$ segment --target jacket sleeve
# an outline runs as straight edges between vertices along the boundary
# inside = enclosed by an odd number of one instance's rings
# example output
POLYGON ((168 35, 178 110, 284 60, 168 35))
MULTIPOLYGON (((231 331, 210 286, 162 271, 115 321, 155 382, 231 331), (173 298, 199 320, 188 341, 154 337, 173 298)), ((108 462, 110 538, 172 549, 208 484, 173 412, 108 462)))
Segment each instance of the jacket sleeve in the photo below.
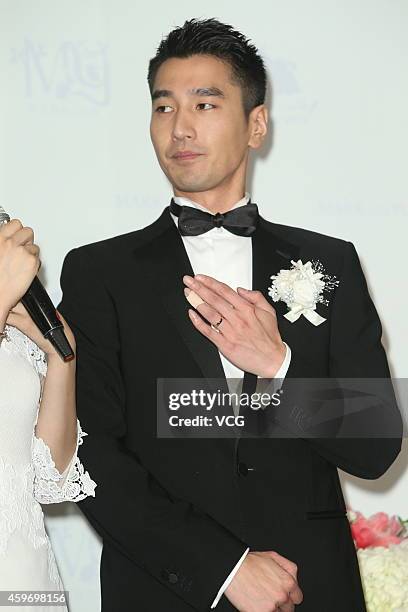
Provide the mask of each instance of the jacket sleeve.
POLYGON ((305 372, 305 377, 313 377, 311 365, 303 362, 301 357, 292 350, 292 360, 283 387, 282 402, 275 412, 276 423, 289 435, 307 439, 316 451, 329 461, 346 472, 362 478, 373 479, 380 477, 392 464, 400 452, 403 429, 402 419, 396 400, 384 349, 381 342, 382 328, 378 314, 369 293, 364 274, 354 244, 346 241, 340 282, 334 294, 332 306, 328 316, 330 326, 329 379, 290 379, 292 369, 305 372))
POLYGON ((97 264, 85 247, 70 251, 64 261, 61 278, 63 297, 58 309, 67 320, 76 337, 77 355, 77 414, 89 436, 79 450, 81 458, 98 484, 96 496, 79 501, 78 506, 102 538, 197 610, 208 610, 215 595, 228 574, 246 549, 247 545, 187 499, 179 498, 163 487, 132 453, 128 452, 121 441, 126 433, 125 407, 126 391, 121 372, 120 362, 121 356, 117 317, 114 302, 103 280, 103 267, 97 264))

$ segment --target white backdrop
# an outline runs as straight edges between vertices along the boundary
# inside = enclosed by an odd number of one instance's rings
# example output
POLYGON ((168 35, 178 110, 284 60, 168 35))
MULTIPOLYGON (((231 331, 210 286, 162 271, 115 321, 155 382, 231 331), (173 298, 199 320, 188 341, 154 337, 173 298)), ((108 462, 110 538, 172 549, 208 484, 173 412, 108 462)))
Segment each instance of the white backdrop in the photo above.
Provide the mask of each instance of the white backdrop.
MULTIPOLYGON (((385 344, 394 377, 408 377, 406 308, 400 304, 406 285, 406 240, 408 203, 406 185, 408 83, 407 0, 319 0, 303 1, 258 0, 257 5, 219 0, 210 0, 194 9, 191 3, 162 1, 142 5, 131 0, 0 0, 0 203, 13 215, 34 228, 42 250, 43 278, 54 300, 60 300, 59 274, 64 255, 75 246, 139 228, 153 221, 169 202, 171 190, 158 165, 149 138, 150 99, 147 83, 147 66, 164 34, 190 17, 215 17, 243 31, 258 47, 265 60, 273 83, 273 137, 252 165, 248 187, 263 216, 275 222, 299 226, 352 241, 360 254, 372 295, 383 322, 385 344)), ((100 542, 74 505, 46 509, 46 521, 66 588, 70 590, 71 612, 99 611, 99 570, 100 542)), ((408 517, 407 473, 408 446, 380 481, 364 481, 341 474, 349 504, 367 514, 382 510, 408 517)))

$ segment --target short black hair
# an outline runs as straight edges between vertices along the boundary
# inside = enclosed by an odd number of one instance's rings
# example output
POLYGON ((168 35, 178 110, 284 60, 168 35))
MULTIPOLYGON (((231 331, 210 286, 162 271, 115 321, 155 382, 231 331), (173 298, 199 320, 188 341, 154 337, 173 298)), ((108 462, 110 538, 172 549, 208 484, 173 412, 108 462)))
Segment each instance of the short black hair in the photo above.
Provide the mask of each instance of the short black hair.
POLYGON ((149 91, 152 96, 155 77, 159 68, 168 58, 187 58, 197 54, 213 56, 229 64, 231 71, 231 81, 241 87, 244 112, 247 119, 251 109, 265 102, 266 84, 266 73, 263 60, 255 46, 241 33, 233 29, 231 25, 224 24, 213 18, 199 20, 195 18, 185 21, 183 26, 175 28, 161 42, 154 57, 149 61, 148 76, 149 91))

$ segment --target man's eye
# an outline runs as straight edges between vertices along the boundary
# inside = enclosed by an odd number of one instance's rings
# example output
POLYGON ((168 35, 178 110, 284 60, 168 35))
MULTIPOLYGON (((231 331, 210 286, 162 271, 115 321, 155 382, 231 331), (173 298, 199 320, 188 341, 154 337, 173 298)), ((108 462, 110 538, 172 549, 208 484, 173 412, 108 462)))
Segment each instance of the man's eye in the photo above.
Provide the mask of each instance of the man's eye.
POLYGON ((172 107, 163 105, 161 106, 160 106, 156 108, 156 112, 169 112, 167 111, 163 111, 160 109, 164 109, 167 108, 172 109, 170 108, 172 107))
POLYGON ((208 103, 200 103, 196 106, 204 106, 202 105, 206 106, 204 105, 210 106, 214 108, 215 108, 215 105, 208 103))

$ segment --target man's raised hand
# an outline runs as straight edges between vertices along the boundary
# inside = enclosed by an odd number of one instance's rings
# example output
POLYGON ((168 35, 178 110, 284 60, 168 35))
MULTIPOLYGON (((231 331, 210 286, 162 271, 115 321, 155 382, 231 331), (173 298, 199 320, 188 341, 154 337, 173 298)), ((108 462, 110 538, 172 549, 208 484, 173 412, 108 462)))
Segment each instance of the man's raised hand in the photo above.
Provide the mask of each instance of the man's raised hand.
POLYGON ((194 277, 184 276, 183 280, 187 286, 184 291, 187 298, 189 290, 194 291, 204 302, 195 308, 209 323, 208 324, 190 308, 189 313, 192 322, 197 329, 214 343, 219 350, 226 358, 243 371, 247 371, 266 378, 272 378, 279 369, 285 357, 286 349, 279 332, 275 310, 260 291, 253 291, 240 288, 236 291, 227 285, 207 275, 199 274, 194 277), (217 331, 211 327, 219 321, 222 316, 222 321, 217 331))

